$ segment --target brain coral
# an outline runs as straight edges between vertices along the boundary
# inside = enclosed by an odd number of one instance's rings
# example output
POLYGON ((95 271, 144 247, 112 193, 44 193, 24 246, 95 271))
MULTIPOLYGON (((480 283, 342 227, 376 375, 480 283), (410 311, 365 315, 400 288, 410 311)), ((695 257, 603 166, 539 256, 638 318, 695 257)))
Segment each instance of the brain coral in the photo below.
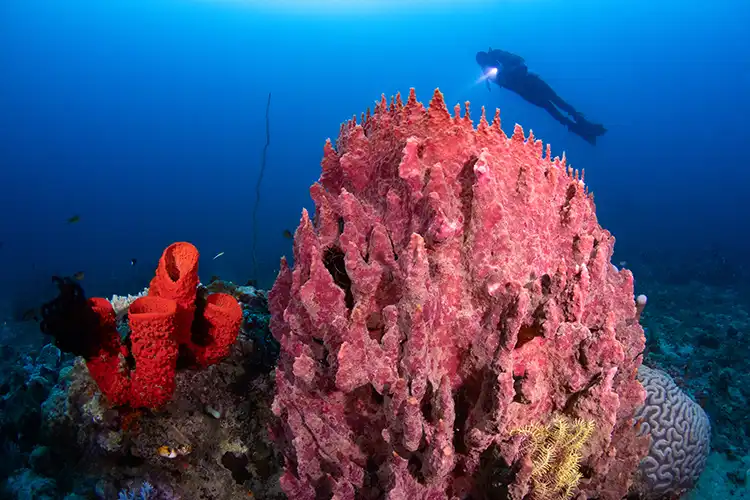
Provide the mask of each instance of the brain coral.
POLYGON ((679 495, 688 490, 694 485, 705 466, 710 449, 711 426, 705 411, 681 390, 670 376, 661 371, 642 365, 638 370, 638 378, 646 390, 647 398, 645 403, 636 414, 636 419, 641 421, 641 434, 650 434, 652 441, 649 453, 641 462, 637 489, 644 498, 660 498, 666 495, 679 495))

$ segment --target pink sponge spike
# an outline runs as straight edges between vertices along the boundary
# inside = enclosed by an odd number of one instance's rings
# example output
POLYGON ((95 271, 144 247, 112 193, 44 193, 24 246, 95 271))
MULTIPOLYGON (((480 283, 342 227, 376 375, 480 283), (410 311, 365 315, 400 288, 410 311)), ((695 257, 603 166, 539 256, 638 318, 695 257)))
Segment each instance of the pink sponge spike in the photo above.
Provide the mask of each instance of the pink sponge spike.
POLYGON ((282 345, 274 410, 282 423, 276 433, 288 463, 281 483, 288 496, 303 500, 323 494, 337 498, 461 498, 469 494, 491 498, 496 488, 520 497, 533 491, 528 458, 513 436, 514 430, 549 421, 557 413, 595 422, 595 431, 582 450, 581 469, 587 478, 578 487, 592 497, 620 499, 625 493, 649 440, 636 437, 631 418, 646 395, 635 377, 646 339, 636 319, 632 273, 611 267, 614 237, 597 223, 594 204, 580 174, 569 166, 517 126, 509 139, 500 128, 499 113, 490 126, 483 115, 475 130, 467 112, 450 115, 438 90, 426 110, 411 90, 408 102, 384 100, 358 124, 353 120, 342 125, 336 148, 326 143, 320 180, 311 189, 316 214, 312 220, 305 210, 294 238, 294 269, 284 263, 269 298, 272 330, 282 345))

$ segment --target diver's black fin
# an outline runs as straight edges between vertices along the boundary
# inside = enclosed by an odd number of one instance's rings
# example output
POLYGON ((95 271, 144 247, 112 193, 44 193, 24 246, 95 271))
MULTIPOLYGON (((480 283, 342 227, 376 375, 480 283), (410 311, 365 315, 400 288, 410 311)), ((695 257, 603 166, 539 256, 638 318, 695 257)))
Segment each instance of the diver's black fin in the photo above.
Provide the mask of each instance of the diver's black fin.
POLYGON ((593 146, 595 146, 597 142, 597 138, 602 135, 607 131, 603 126, 597 124, 593 124, 582 119, 580 122, 572 122, 568 125, 568 129, 593 146))

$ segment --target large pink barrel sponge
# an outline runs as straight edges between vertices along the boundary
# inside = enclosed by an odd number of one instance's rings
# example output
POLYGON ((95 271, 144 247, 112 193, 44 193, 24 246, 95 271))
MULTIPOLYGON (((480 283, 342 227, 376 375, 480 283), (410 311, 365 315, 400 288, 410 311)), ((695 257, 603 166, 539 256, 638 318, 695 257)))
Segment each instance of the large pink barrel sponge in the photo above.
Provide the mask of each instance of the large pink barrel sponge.
POLYGON ((510 139, 501 130, 498 112, 491 126, 483 114, 475 130, 467 112, 450 115, 438 90, 426 110, 411 91, 408 102, 382 100, 373 113, 343 124, 336 148, 326 143, 321 179, 310 189, 316 207, 313 221, 305 210, 295 236, 293 270, 284 262, 269 298, 273 333, 282 342, 274 407, 280 423, 274 431, 287 460, 282 486, 289 497, 302 500, 318 498, 356 499, 542 498, 535 488, 535 462, 519 438, 519 429, 547 423, 557 414, 594 423, 594 431, 580 451, 578 489, 590 498, 619 499, 625 494, 641 457, 647 453, 648 439, 635 436, 633 411, 644 402, 645 392, 635 378, 646 339, 636 317, 632 273, 611 266, 614 237, 597 223, 593 201, 580 175, 518 127, 510 139))

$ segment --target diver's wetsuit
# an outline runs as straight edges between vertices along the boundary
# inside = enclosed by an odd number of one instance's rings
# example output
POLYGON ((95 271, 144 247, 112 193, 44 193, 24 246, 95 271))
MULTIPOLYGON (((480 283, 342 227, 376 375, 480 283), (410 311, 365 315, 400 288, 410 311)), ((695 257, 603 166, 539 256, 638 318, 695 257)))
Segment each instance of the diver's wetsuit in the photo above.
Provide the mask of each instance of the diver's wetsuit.
POLYGON ((506 51, 490 49, 490 52, 477 52, 476 59, 488 81, 492 81, 499 86, 514 92, 527 101, 544 109, 559 122, 591 144, 595 144, 597 137, 605 133, 606 129, 601 125, 588 122, 574 107, 565 101, 545 82, 536 74, 529 72, 524 60, 519 56, 506 51), (491 69, 496 69, 496 73, 490 73, 491 69), (571 116, 564 115, 561 110, 571 116))

